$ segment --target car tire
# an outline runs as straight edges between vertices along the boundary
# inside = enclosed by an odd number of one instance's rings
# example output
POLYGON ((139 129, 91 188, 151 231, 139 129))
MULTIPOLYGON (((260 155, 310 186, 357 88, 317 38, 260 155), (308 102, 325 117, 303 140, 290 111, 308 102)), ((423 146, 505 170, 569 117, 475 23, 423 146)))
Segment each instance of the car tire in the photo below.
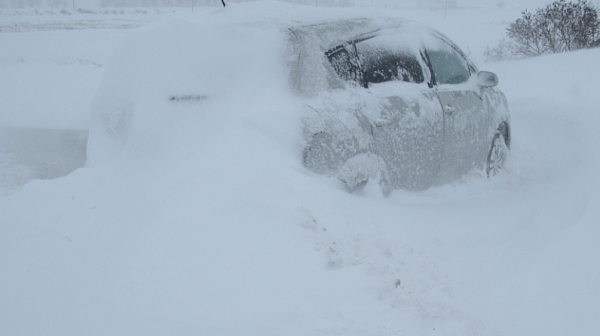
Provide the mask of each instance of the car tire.
POLYGON ((508 148, 504 136, 501 132, 496 132, 492 139, 490 149, 487 158, 485 170, 488 178, 497 175, 504 164, 508 155, 508 148))
POLYGON ((303 164, 310 170, 320 174, 326 174, 335 170, 336 166, 336 157, 331 147, 332 137, 327 133, 321 132, 312 136, 308 146, 305 149, 303 153, 303 164))

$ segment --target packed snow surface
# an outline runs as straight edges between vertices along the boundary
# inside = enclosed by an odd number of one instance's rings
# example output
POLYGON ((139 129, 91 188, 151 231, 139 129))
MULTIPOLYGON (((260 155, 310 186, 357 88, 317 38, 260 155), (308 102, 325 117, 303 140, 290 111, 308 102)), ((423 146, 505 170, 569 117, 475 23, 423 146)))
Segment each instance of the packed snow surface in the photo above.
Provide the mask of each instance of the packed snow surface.
MULTIPOLYGON (((283 67, 276 58, 279 45, 250 27, 242 33, 229 27, 246 24, 248 15, 259 21, 285 20, 291 10, 298 16, 343 17, 355 9, 323 9, 261 1, 251 4, 231 4, 226 8, 202 8, 193 13, 158 14, 145 18, 124 14, 137 22, 153 22, 136 29, 45 30, 0 33, 0 229, 0 335, 596 335, 600 327, 600 245, 600 180, 599 117, 597 101, 600 49, 507 62, 484 64, 481 55, 487 45, 495 45, 504 28, 525 8, 513 6, 459 7, 447 12, 416 9, 361 9, 427 22, 450 37, 477 61, 480 69, 496 72, 512 112, 512 151, 506 168, 492 180, 477 170, 452 184, 419 192, 396 191, 384 198, 377 185, 367 185, 362 193, 348 194, 337 179, 311 173, 301 165, 301 115, 296 114, 298 101, 285 89, 283 67), (44 141, 24 133, 74 135, 70 144, 53 145, 73 170, 84 165, 79 161, 86 131, 99 125, 94 113, 105 97, 132 97, 137 111, 148 111, 136 119, 122 144, 89 138, 97 160, 61 178, 51 179, 58 170, 42 165, 44 141), (203 47, 194 43, 192 27, 214 23, 215 36, 226 36, 247 58, 252 69, 239 64, 214 68, 204 63, 218 59, 225 63, 237 57, 207 53, 185 77, 170 76, 195 63, 188 57, 203 47), (157 47, 152 55, 143 55, 155 37, 172 37, 174 32, 160 27, 180 27, 181 35, 169 43, 189 45, 190 54, 171 55, 157 47), (193 74, 212 71, 221 75, 210 88, 193 74), (108 87, 100 83, 110 77, 122 78, 123 87, 108 87), (134 65, 128 74, 113 72, 121 61, 134 65), (170 101, 169 96, 189 97, 198 94, 211 98, 170 101), (139 57, 137 64, 124 57, 139 57), (242 71, 240 81, 231 80, 242 71)), ((35 17, 21 16, 19 20, 35 22, 35 17)), ((82 23, 91 19, 80 13, 82 23)))

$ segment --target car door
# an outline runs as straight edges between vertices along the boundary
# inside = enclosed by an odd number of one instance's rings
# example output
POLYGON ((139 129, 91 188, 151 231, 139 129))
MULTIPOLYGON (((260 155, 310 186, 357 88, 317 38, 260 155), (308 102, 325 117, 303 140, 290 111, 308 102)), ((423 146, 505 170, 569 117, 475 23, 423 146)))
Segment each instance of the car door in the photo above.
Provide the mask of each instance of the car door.
POLYGON ((410 45, 414 38, 395 34, 385 34, 358 41, 353 45, 357 61, 352 63, 360 69, 357 80, 379 104, 372 107, 373 133, 375 151, 386 164, 384 183, 392 189, 401 188, 415 190, 425 189, 432 185, 437 177, 442 154, 443 136, 443 116, 437 97, 427 85, 425 63, 420 54, 419 45, 410 45))
POLYGON ((425 43, 425 51, 433 77, 434 89, 443 111, 444 128, 443 151, 443 156, 439 174, 439 183, 449 182, 456 179, 468 172, 481 162, 481 143, 487 142, 487 127, 489 115, 484 111, 484 103, 474 75, 476 71, 459 49, 444 38, 437 36, 425 43))

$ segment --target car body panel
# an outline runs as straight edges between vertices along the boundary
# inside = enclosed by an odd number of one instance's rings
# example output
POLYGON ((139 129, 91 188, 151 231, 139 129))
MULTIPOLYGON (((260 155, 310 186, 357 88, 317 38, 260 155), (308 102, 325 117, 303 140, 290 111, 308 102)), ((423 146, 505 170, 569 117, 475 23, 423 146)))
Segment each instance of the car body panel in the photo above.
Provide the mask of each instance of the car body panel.
POLYGON ((385 122, 379 122, 374 129, 375 151, 386 163, 386 168, 383 182, 387 188, 394 189, 402 188, 407 189, 424 189, 432 185, 436 178, 439 171, 443 146, 443 115, 436 96, 431 92, 422 92, 410 100, 396 96, 383 97, 388 101, 380 115, 385 122))
POLYGON ((443 89, 435 91, 444 112, 444 144, 442 166, 439 176, 439 182, 444 183, 454 180, 465 174, 483 162, 481 158, 487 155, 488 146, 487 139, 488 130, 480 126, 490 124, 489 114, 484 111, 484 104, 482 98, 473 90, 464 90, 443 89))

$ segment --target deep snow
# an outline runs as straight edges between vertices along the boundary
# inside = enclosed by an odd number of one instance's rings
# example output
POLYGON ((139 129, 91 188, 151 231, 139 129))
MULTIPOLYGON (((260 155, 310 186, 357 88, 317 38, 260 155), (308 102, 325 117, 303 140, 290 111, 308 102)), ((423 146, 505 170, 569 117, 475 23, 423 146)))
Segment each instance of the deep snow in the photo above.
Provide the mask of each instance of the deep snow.
MULTIPOLYGON (((194 105, 183 103, 174 119, 146 119, 145 130, 162 141, 140 136, 119 161, 78 170, 60 179, 27 181, 37 176, 36 167, 17 161, 22 153, 0 148, 0 192, 8 196, 0 199, 0 335, 186 335, 437 335, 596 335, 600 327, 600 276, 598 239, 600 216, 598 109, 596 101, 600 71, 596 65, 600 50, 590 50, 518 61, 482 64, 481 53, 523 9, 507 2, 505 6, 455 8, 444 21, 443 12, 403 8, 398 15, 429 23, 448 35, 475 59, 481 69, 497 72, 511 109, 513 132, 512 154, 506 170, 490 181, 476 171, 456 183, 419 192, 395 191, 385 199, 374 185, 357 195, 346 193, 337 180, 307 172, 300 164, 297 117, 284 113, 288 97, 277 97, 268 110, 238 109, 224 117, 194 115, 194 105), (204 118, 212 118, 211 134, 192 131, 204 118)), ((92 97, 119 42, 132 30, 43 31, 0 34, 0 126, 87 129, 92 97)), ((195 14, 176 13, 169 18, 194 21, 199 15, 241 17, 249 7, 233 4, 225 10, 210 8, 195 14)), ((257 91, 254 100, 273 98, 257 91)), ((241 108, 239 101, 229 106, 241 108)))

